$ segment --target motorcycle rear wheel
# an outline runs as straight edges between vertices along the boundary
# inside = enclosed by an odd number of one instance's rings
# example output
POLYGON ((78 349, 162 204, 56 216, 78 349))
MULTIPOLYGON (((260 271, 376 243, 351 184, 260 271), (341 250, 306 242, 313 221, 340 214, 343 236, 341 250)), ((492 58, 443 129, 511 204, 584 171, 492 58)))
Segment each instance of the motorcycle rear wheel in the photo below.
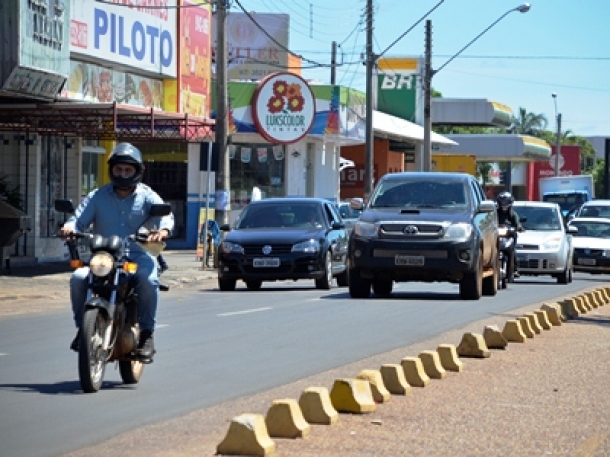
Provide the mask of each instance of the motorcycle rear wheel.
POLYGON ((86 393, 96 393, 101 387, 105 371, 107 360, 107 351, 103 349, 102 344, 106 328, 108 324, 106 319, 99 309, 89 309, 84 312, 82 327, 78 363, 79 377, 82 389, 86 393))
POLYGON ((135 360, 123 360, 119 362, 119 368, 120 374, 122 379, 125 384, 134 384, 138 383, 142 375, 144 369, 144 365, 142 362, 135 360))

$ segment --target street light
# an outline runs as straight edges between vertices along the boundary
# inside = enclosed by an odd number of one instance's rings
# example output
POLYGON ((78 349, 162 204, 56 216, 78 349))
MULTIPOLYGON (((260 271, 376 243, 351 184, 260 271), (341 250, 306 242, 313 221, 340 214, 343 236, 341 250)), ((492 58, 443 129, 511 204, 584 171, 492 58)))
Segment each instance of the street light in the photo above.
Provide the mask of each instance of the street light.
POLYGON ((521 13, 525 13, 529 11, 531 6, 528 2, 509 10, 502 15, 463 47, 441 66, 434 71, 431 67, 431 21, 428 20, 426 26, 426 53, 424 75, 424 134, 422 166, 423 171, 431 171, 431 87, 432 77, 446 66, 483 35, 510 13, 517 11, 521 13))
POLYGON ((556 141, 555 154, 555 176, 560 176, 560 163, 561 141, 561 113, 558 113, 557 106, 557 94, 552 92, 552 96, 554 100, 555 114, 557 125, 556 141))

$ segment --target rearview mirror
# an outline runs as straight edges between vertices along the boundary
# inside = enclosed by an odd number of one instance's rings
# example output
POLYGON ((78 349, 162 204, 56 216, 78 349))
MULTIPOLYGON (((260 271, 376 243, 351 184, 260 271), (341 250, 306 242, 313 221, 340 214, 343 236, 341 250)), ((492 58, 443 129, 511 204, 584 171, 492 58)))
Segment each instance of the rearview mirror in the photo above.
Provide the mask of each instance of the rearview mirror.
POLYGON ((74 206, 71 199, 56 199, 54 203, 54 207, 56 211, 63 213, 67 213, 69 214, 74 212, 74 206))
POLYGON ((159 217, 169 215, 171 212, 171 205, 166 203, 162 203, 164 204, 155 204, 151 205, 149 212, 150 217, 159 217))

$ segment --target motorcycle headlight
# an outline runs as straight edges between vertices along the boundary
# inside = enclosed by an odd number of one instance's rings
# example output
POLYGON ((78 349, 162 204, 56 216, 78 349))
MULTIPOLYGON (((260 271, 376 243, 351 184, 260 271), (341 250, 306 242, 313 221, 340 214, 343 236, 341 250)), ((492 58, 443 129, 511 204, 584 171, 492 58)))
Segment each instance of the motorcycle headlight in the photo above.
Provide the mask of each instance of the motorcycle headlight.
POLYGON ((473 229, 472 225, 464 223, 457 223, 449 226, 444 236, 445 239, 457 240, 460 239, 468 239, 472 234, 473 229))
POLYGON ((89 263, 89 267, 92 274, 98 277, 104 277, 108 275, 112 270, 114 265, 114 260, 110 254, 104 252, 100 252, 94 254, 91 258, 89 263))
POLYGON ((306 241, 294 244, 292 248, 292 252, 296 252, 313 253, 318 252, 320 245, 319 241, 312 239, 306 241))
POLYGON ((234 253, 240 254, 244 254, 244 250, 243 248, 240 244, 236 243, 233 242, 223 241, 220 246, 220 252, 227 254, 234 253))
POLYGON ((370 238, 377 237, 378 235, 379 228, 377 224, 366 222, 359 221, 355 223, 353 230, 356 235, 363 237, 370 238))

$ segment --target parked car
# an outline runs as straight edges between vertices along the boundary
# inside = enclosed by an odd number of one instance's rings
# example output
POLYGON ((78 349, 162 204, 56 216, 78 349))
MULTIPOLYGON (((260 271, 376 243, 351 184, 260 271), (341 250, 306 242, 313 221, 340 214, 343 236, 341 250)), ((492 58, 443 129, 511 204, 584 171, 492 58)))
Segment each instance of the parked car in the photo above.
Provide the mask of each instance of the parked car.
POLYGON ((342 219, 345 224, 348 231, 352 230, 355 223, 363 211, 360 209, 351 208, 350 201, 341 201, 338 206, 339 212, 342 219))
POLYGON ((610 273, 610 218, 598 218, 578 217, 569 222, 568 226, 578 229, 574 236, 573 246, 574 250, 574 270, 593 274, 610 273))
POLYGON ((221 226, 221 230, 227 233, 218 250, 218 283, 221 291, 233 291, 238 280, 243 280, 249 290, 258 290, 265 281, 313 279, 317 289, 330 289, 335 276, 339 286, 347 286, 346 262, 348 233, 335 206, 329 201, 318 198, 270 198, 252 202, 243 210, 233 226, 225 225, 221 226))
POLYGON ((376 295, 386 296, 392 293, 393 283, 410 281, 458 283, 461 299, 477 300, 483 295, 493 295, 497 293, 499 278, 498 245, 498 228, 495 202, 487 200, 481 186, 473 176, 465 173, 419 172, 386 174, 380 179, 372 193, 366 207, 360 199, 352 199, 352 206, 364 210, 350 235, 348 259, 349 292, 352 298, 365 298, 370 296, 371 287, 376 295))
POLYGON ((525 219, 522 225, 525 231, 518 234, 516 248, 516 260, 517 268, 521 276, 530 275, 530 276, 549 275, 557 279, 558 283, 567 284, 572 281, 573 261, 572 234, 577 231, 564 226, 561 209, 557 203, 544 202, 516 201, 512 207, 520 217, 525 219))

